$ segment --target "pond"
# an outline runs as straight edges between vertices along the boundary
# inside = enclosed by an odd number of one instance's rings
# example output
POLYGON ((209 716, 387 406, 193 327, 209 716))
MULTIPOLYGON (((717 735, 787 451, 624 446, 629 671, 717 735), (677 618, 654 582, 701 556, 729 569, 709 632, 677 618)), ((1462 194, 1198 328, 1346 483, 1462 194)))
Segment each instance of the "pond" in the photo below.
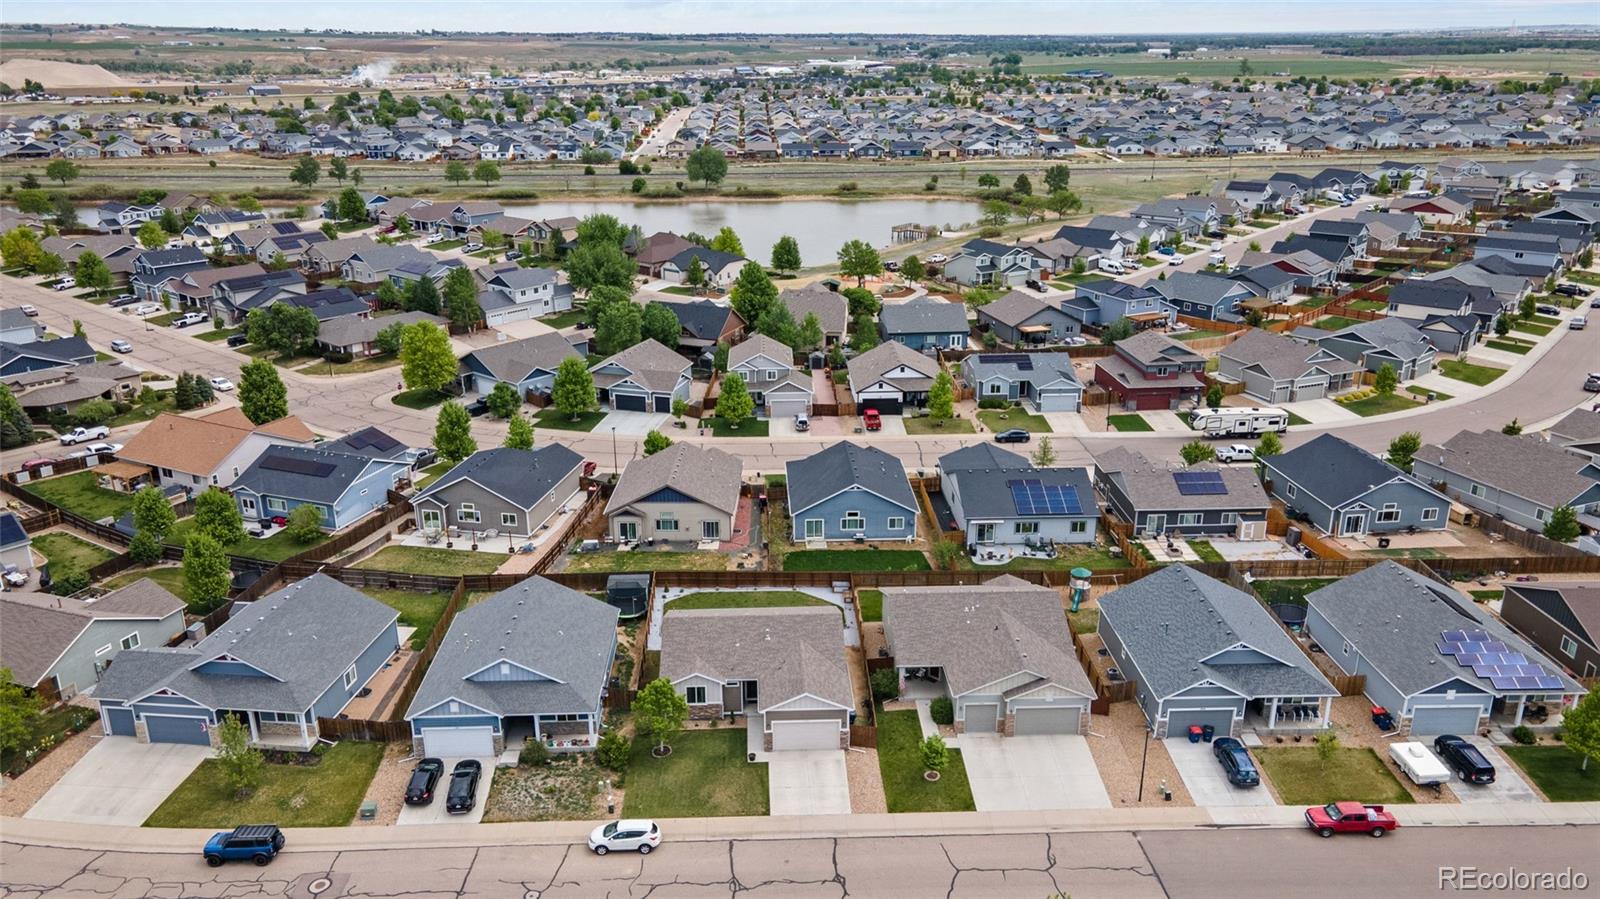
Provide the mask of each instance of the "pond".
POLYGON ((767 263, 774 243, 785 234, 796 238, 805 266, 833 263, 840 245, 851 239, 861 239, 879 248, 891 245, 891 227, 903 223, 958 227, 976 220, 981 213, 979 205, 965 200, 806 200, 662 203, 606 202, 550 202, 505 205, 506 215, 537 220, 570 216, 581 218, 598 212, 613 215, 625 224, 637 224, 647 236, 660 230, 683 234, 693 231, 711 238, 723 227, 733 227, 749 257, 767 263))

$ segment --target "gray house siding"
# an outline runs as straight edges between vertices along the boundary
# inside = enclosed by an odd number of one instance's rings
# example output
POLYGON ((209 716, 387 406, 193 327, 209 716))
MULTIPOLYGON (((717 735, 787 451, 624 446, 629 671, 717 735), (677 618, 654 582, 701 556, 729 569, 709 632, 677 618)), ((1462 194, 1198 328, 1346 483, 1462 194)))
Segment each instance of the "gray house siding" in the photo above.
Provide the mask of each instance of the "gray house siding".
POLYGON ((497 716, 489 715, 461 715, 425 715, 414 718, 411 723, 413 737, 420 737, 424 729, 430 727, 440 728, 453 727, 491 727, 496 734, 502 733, 501 719, 497 716))
POLYGON ((1024 343, 1026 339, 1019 328, 1045 325, 1049 325, 1048 340, 1055 341, 1077 334, 1082 330, 1079 322, 1057 309, 1047 308, 1027 318, 1016 327, 985 318, 980 309, 978 318, 980 323, 989 323, 992 331, 1000 340, 1014 344, 1024 343))
POLYGON ((1419 457, 1414 460, 1413 473, 1419 478, 1433 484, 1444 483, 1446 494, 1483 513, 1501 516, 1506 520, 1525 529, 1542 531, 1551 508, 1450 471, 1419 457))
POLYGON ((355 660, 356 678, 348 688, 344 685, 342 675, 311 706, 315 717, 335 717, 381 668, 393 653, 398 644, 397 623, 391 623, 355 660))
POLYGON ((1402 714, 1405 704, 1405 698, 1402 693, 1385 679, 1382 674, 1365 659, 1354 645, 1347 643, 1343 635, 1312 605, 1307 611, 1306 631, 1322 647, 1329 658, 1346 674, 1361 675, 1366 678, 1365 694, 1375 705, 1382 706, 1397 715, 1402 714))
POLYGON ((1028 540, 1035 542, 1049 540, 1059 543, 1094 543, 1097 530, 1097 519, 1092 517, 1048 519, 1014 518, 998 519, 986 518, 966 521, 966 539, 969 544, 977 543, 978 522, 995 522, 993 544, 1021 544, 1028 540), (1037 524, 1037 533, 1019 533, 1016 525, 1029 522, 1037 524), (1082 529, 1073 531, 1075 523, 1082 529))
POLYGON ((897 341, 915 350, 922 351, 930 347, 947 348, 966 348, 968 337, 966 332, 940 333, 886 334, 885 339, 897 341))
POLYGON ((58 686, 64 694, 74 691, 80 692, 95 685, 105 664, 114 660, 116 654, 121 651, 121 641, 133 634, 138 634, 138 648, 158 648, 183 630, 183 614, 181 609, 160 620, 103 619, 92 622, 47 672, 45 677, 55 676, 58 686), (97 655, 97 650, 110 646, 107 652, 97 655))
POLYGON ((822 518, 824 525, 823 538, 827 540, 851 540, 858 533, 864 533, 869 540, 900 539, 917 536, 917 510, 904 508, 865 490, 848 490, 806 509, 791 511, 793 536, 796 543, 806 540, 806 520, 822 518), (858 511, 865 520, 864 530, 846 529, 840 524, 847 511, 858 511), (901 526, 895 529, 889 526, 889 518, 899 518, 901 526))
POLYGON ((470 481, 461 481, 443 488, 436 493, 417 502, 416 513, 419 528, 424 528, 425 514, 433 510, 440 510, 440 526, 482 531, 493 529, 522 536, 529 535, 554 514, 566 500, 579 489, 580 468, 574 468, 553 490, 530 509, 524 509, 470 481), (478 517, 478 522, 460 520, 462 503, 474 504, 478 517))
POLYGON ((1103 616, 1100 623, 1099 634, 1106 648, 1125 679, 1135 683, 1135 698, 1148 722, 1154 724, 1160 716, 1161 705, 1160 699, 1154 696, 1135 662, 1130 657, 1120 639, 1113 624, 1103 616))

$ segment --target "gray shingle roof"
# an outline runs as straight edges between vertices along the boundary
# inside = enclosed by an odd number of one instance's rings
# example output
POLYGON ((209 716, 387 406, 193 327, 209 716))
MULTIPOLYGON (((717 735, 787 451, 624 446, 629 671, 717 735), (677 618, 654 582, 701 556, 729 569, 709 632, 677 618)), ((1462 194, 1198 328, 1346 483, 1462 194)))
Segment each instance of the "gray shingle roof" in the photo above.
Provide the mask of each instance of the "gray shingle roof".
POLYGON ((1180 466, 1158 463, 1124 447, 1116 447, 1095 458, 1100 476, 1115 481, 1137 511, 1230 509, 1235 510, 1266 510, 1270 501, 1252 468, 1208 465, 1180 466), (1215 471, 1222 479, 1226 493, 1222 495, 1184 495, 1178 489, 1172 474, 1178 471, 1215 471))
POLYGON ((1180 564, 1172 565, 1100 598, 1102 626, 1110 625, 1139 670, 1129 675, 1142 678, 1140 686, 1162 699, 1207 679, 1248 696, 1335 696, 1337 692, 1256 598, 1180 564), (1241 644, 1284 662, 1280 665, 1207 664, 1202 660, 1241 644))
POLYGON ((661 627, 661 675, 674 682, 696 673, 722 681, 754 679, 758 682, 758 712, 807 694, 849 709, 854 707, 852 683, 845 659, 841 615, 836 607, 716 609, 672 611, 669 605, 661 627))
POLYGON ((574 714, 594 711, 606 685, 616 633, 618 611, 610 605, 536 575, 470 606, 457 613, 405 716, 409 719, 452 697, 497 715, 574 714), (550 680, 480 682, 466 680, 467 676, 503 660, 536 672, 550 680))
POLYGON ((901 506, 914 515, 917 511, 917 503, 900 460, 876 447, 862 446, 846 441, 840 441, 807 457, 787 462, 788 503, 791 514, 796 514, 831 496, 853 487, 863 488, 901 506))
POLYGON ((954 481, 961 499, 962 510, 967 519, 1020 518, 1035 519, 1058 518, 1098 518, 1099 512, 1086 468, 1030 468, 946 470, 946 476, 954 481), (1045 485, 1059 486, 1077 497, 1079 508, 1077 513, 1050 514, 1032 511, 1020 512, 1012 495, 1009 482, 1022 479, 1036 480, 1045 485))
POLYGON ((780 292, 779 299, 790 311, 797 324, 803 323, 807 313, 815 313, 825 334, 842 334, 847 328, 849 320, 848 311, 848 301, 840 294, 816 283, 804 287, 787 289, 780 292))
POLYGON ((414 501, 435 497, 447 488, 463 480, 469 480, 526 509, 540 502, 561 481, 582 464, 583 457, 563 444, 549 443, 531 450, 502 447, 477 452, 446 472, 417 496, 414 501))
POLYGON ((1053 308, 1037 297, 1021 291, 1013 290, 1001 297, 979 308, 979 318, 989 318, 1003 325, 1015 327, 1035 315, 1053 308))
POLYGON ((547 332, 524 339, 499 343, 473 350, 462 358, 463 365, 470 370, 480 368, 497 379, 514 383, 519 382, 536 370, 557 371, 562 360, 568 356, 582 357, 565 337, 556 332, 547 332))
POLYGON ((1596 487, 1596 480, 1578 473, 1593 461, 1531 437, 1506 435, 1496 431, 1461 431, 1441 445, 1425 444, 1416 454, 1415 459, 1459 474, 1464 477, 1552 508, 1571 503, 1584 492, 1596 487))
POLYGON ((1331 507, 1335 508, 1397 477, 1420 484, 1404 472, 1366 451, 1332 434, 1324 434, 1292 450, 1263 460, 1266 466, 1331 507))
POLYGON ((421 321, 426 321, 442 327, 448 322, 442 317, 418 311, 406 311, 395 315, 374 318, 365 316, 360 312, 340 315, 320 322, 317 334, 317 341, 333 347, 348 347, 360 343, 373 342, 380 331, 397 324, 406 325, 421 321))
MULTIPOLYGON (((644 387, 655 392, 667 393, 673 391, 681 378, 690 368, 691 362, 674 351, 651 338, 647 338, 590 367, 592 372, 609 365, 618 366, 630 372, 633 378, 644 387)), ((616 379, 603 379, 597 375, 596 380, 597 387, 609 387, 616 379)))
POLYGON ((1354 371, 1358 367, 1355 363, 1338 358, 1312 363, 1308 361, 1313 355, 1329 355, 1317 347, 1272 332, 1252 328, 1246 334, 1223 349, 1219 355, 1258 367, 1274 380, 1293 380, 1304 376, 1316 367, 1330 372, 1354 371))
POLYGON ((904 303, 883 305, 879 316, 885 335, 965 333, 969 330, 966 308, 963 304, 925 298, 919 298, 904 303))
POLYGON ((896 341, 888 341, 848 361, 849 382, 854 389, 862 389, 883 377, 887 373, 902 365, 919 373, 920 377, 912 379, 906 389, 925 390, 938 373, 940 367, 936 361, 896 341))
POLYGON ((679 443, 653 455, 635 459, 627 464, 606 507, 607 514, 636 502, 663 488, 669 487, 715 509, 731 514, 735 513, 742 482, 742 460, 717 449, 679 443))
POLYGON ((355 480, 363 474, 371 461, 367 456, 301 446, 275 445, 266 448, 235 481, 233 490, 248 490, 260 494, 286 497, 328 505, 338 500, 355 480), (287 470, 291 465, 298 470, 287 470))
POLYGON ((148 578, 142 579, 90 601, 30 593, 7 593, 0 601, 0 658, 18 683, 31 688, 39 682, 54 663, 93 621, 101 619, 163 619, 176 614, 174 632, 181 629, 184 603, 156 582, 148 578))

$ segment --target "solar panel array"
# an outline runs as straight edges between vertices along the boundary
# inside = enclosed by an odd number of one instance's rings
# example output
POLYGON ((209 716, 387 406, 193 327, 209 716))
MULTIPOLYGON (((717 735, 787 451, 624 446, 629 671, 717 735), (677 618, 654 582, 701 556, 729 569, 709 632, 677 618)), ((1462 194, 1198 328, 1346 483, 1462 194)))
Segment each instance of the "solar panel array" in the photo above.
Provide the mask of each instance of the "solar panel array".
POLYGON ((380 451, 386 452, 400 446, 400 442, 376 429, 367 428, 345 437, 346 444, 355 449, 362 449, 370 447, 380 451))
POLYGON ((1082 513, 1082 508, 1076 489, 1071 486, 1045 484, 1037 479, 1007 480, 1017 514, 1022 515, 1076 515, 1082 513))
POLYGON ((1453 656, 1459 665, 1471 668, 1475 676, 1488 679, 1496 690, 1557 690, 1562 688, 1562 681, 1541 665, 1530 662, 1523 653, 1511 651, 1503 641, 1493 639, 1485 630, 1453 630, 1443 632, 1436 648, 1442 654, 1453 656))
POLYGON ((331 463, 285 456, 272 455, 262 459, 261 468, 265 469, 321 478, 326 477, 337 470, 337 466, 331 463))
POLYGON ((1014 364, 1021 370, 1032 370, 1032 358, 1026 354, 983 354, 980 358, 981 362, 996 364, 1014 364))
POLYGON ((1173 477, 1180 494, 1187 496, 1204 495, 1225 495, 1228 491, 1219 472, 1211 471, 1181 471, 1173 473, 1173 477))

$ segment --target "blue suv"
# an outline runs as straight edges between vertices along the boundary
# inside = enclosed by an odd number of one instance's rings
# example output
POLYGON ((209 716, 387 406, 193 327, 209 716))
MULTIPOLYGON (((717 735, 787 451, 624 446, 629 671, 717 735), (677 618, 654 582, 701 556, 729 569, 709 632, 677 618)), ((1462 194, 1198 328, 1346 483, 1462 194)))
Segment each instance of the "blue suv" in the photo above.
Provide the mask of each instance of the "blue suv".
POLYGON ((1260 784, 1259 774, 1245 747, 1238 740, 1231 738, 1219 738, 1213 741, 1213 752, 1221 765, 1230 783, 1240 787, 1254 787, 1260 784))
POLYGON ((229 832, 217 832, 207 841, 203 853, 207 864, 213 867, 221 866, 225 861, 240 860, 251 860, 258 866, 264 866, 271 862, 284 845, 284 835, 277 825, 242 825, 229 832))

